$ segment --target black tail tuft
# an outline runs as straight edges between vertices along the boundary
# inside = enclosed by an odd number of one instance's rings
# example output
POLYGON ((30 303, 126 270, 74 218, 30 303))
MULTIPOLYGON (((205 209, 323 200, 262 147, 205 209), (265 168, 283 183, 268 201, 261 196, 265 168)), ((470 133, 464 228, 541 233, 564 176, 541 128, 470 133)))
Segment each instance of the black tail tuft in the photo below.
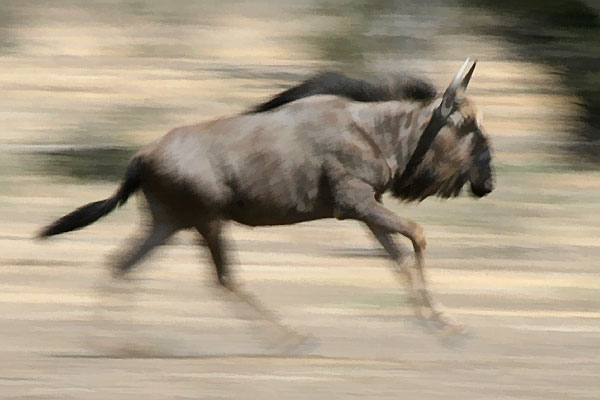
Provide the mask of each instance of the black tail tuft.
POLYGON ((91 224, 112 211, 117 207, 125 203, 130 196, 140 187, 143 164, 142 158, 138 156, 131 161, 127 169, 124 179, 116 193, 111 197, 107 199, 87 204, 64 216, 42 230, 38 235, 39 239, 79 229, 91 224))
POLYGON ((119 200, 114 196, 105 200, 93 202, 81 207, 74 211, 62 217, 50 225, 44 228, 37 236, 41 238, 47 237, 63 233, 82 228, 96 221, 113 210, 117 205, 119 200))

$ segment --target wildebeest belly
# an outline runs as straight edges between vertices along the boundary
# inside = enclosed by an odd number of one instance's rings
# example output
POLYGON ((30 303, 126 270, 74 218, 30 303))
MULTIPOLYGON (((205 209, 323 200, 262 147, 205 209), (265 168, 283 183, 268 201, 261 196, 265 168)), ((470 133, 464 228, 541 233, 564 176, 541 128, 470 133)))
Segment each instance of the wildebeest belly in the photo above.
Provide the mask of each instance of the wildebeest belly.
POLYGON ((271 206, 257 204, 253 202, 248 202, 240 201, 231 206, 225 211, 226 217, 242 224, 252 226, 261 226, 284 225, 332 217, 334 212, 331 207, 325 204, 321 204, 308 210, 300 211, 293 207, 285 208, 276 208, 271 206))
POLYGON ((234 181, 229 183, 232 195, 223 211, 228 218, 250 226, 287 224, 331 217, 333 212, 330 190, 325 179, 316 176, 311 179, 300 171, 293 175, 281 174, 277 171, 269 175, 258 174, 252 177, 246 176, 244 182, 234 181))

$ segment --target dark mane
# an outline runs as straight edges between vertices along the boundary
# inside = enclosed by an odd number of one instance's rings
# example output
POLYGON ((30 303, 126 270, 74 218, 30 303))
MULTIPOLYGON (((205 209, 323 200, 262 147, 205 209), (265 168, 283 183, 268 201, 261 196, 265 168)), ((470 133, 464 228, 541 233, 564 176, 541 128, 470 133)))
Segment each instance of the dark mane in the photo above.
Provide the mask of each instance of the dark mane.
POLYGON ((341 73, 333 72, 324 72, 313 76, 303 82, 280 93, 268 101, 252 108, 248 113, 258 113, 268 111, 299 99, 315 95, 335 95, 345 97, 352 100, 362 102, 372 102, 398 100, 408 100, 423 101, 432 99, 436 97, 437 91, 431 83, 425 80, 409 76, 394 76, 386 80, 368 81, 349 77, 341 73))

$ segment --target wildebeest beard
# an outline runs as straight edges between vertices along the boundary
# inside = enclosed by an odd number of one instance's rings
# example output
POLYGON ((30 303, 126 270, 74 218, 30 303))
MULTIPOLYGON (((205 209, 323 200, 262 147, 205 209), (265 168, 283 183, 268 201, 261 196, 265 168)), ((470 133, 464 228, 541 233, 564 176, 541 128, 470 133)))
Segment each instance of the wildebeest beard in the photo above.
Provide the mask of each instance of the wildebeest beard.
POLYGON ((457 197, 468 179, 467 172, 459 169, 452 175, 441 174, 437 171, 427 166, 421 166, 416 172, 408 181, 403 184, 400 181, 401 174, 397 172, 394 176, 391 187, 391 192, 394 197, 406 201, 421 201, 430 196, 434 195, 443 198, 457 197))

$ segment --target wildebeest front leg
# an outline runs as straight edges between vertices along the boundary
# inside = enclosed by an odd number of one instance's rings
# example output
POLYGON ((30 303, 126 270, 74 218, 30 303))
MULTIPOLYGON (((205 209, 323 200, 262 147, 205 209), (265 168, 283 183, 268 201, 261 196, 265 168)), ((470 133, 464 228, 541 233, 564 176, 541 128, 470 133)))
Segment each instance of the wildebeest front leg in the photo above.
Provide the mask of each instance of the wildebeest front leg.
POLYGON ((415 297, 413 279, 410 269, 406 266, 406 254, 394 240, 391 234, 377 225, 367 224, 369 229, 385 250, 394 263, 396 272, 402 280, 409 292, 411 299, 415 297))
MULTIPOLYGON (((390 232, 395 233, 378 225, 371 224, 367 224, 370 229, 389 255, 395 261, 396 267, 396 271, 400 273, 403 277, 408 287, 409 293, 415 306, 418 315, 430 319, 439 313, 435 312, 432 300, 427 288, 427 285, 423 271, 423 253, 422 249, 415 248, 416 258, 417 279, 414 279, 409 268, 405 264, 405 256, 402 252, 397 243, 395 243, 390 232), (430 314, 425 316, 424 311, 430 314)), ((394 216, 399 219, 401 217, 394 216)))
POLYGON ((391 238, 391 234, 399 233, 411 240, 414 249, 418 279, 411 279, 415 297, 417 314, 429 320, 446 323, 441 313, 435 309, 433 302, 429 293, 424 273, 424 254, 426 242, 423 230, 419 225, 408 219, 400 217, 383 206, 376 200, 374 189, 362 181, 352 181, 340 186, 336 192, 336 217, 343 219, 355 219, 366 223, 392 258, 399 260, 401 256, 400 250, 391 238))
POLYGON ((417 259, 417 280, 413 277, 411 269, 406 264, 406 255, 395 241, 389 232, 376 225, 367 224, 369 228, 376 238, 384 248, 395 264, 395 270, 401 277, 405 283, 408 290, 412 303, 414 304, 417 315, 429 319, 441 319, 441 314, 435 310, 431 296, 427 289, 427 285, 423 270, 423 260, 417 259), (425 310, 429 315, 424 315, 425 310))

